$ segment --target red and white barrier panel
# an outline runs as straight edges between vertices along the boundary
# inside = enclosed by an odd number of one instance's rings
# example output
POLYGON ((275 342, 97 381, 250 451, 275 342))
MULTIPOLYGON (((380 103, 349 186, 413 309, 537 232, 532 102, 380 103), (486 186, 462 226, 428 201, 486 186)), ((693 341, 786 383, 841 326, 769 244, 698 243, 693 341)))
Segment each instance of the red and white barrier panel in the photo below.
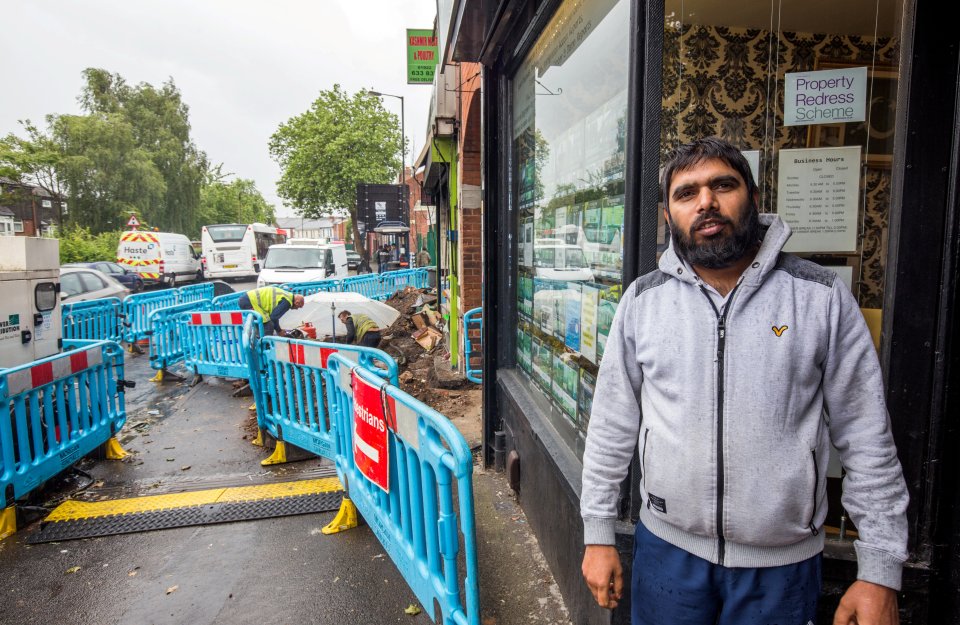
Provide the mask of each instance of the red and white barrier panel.
POLYGON ((206 312, 202 313, 192 313, 190 319, 190 325, 201 326, 220 326, 224 325, 231 326, 242 326, 244 323, 244 315, 240 312, 219 313, 217 312, 206 312))
POLYGON ((276 343, 276 360, 281 362, 318 368, 326 368, 328 359, 330 355, 338 352, 338 349, 292 343, 285 345, 281 343, 276 343))
POLYGON ((103 363, 102 348, 97 347, 80 351, 66 353, 58 358, 29 367, 12 371, 6 374, 7 382, 7 396, 11 397, 38 388, 103 363))

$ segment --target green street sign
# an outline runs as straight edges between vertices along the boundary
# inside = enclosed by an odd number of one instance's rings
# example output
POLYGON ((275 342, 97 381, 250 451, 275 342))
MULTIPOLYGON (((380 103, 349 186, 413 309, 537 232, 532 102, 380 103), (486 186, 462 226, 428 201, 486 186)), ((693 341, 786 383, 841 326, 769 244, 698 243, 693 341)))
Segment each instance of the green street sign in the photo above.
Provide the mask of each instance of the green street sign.
POLYGON ((425 84, 432 85, 436 68, 439 58, 438 54, 437 39, 432 29, 406 29, 407 39, 407 84, 425 84))

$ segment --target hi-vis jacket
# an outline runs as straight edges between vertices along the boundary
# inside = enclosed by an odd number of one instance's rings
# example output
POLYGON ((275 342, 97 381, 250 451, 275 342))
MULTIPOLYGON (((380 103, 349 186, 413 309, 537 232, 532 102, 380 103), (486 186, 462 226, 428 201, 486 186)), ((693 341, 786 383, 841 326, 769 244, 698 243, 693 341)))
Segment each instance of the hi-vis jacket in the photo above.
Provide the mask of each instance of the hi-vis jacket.
POLYGON ((293 305, 293 294, 287 291, 277 287, 268 286, 248 291, 247 295, 254 310, 261 314, 265 321, 270 320, 276 321, 273 317, 274 309, 282 302, 286 302, 287 305, 282 312, 286 312, 293 305))
POLYGON ((362 314, 352 314, 347 323, 347 343, 353 343, 360 344, 366 334, 371 331, 378 329, 377 323, 367 316, 362 314))
POLYGON ((710 289, 670 247, 660 259, 659 270, 639 278, 624 293, 613 322, 597 382, 584 455, 581 506, 586 544, 613 544, 619 487, 636 448, 641 460, 641 521, 655 535, 697 556, 728 567, 768 567, 803 561, 823 550, 826 509, 825 476, 831 440, 840 453, 845 470, 843 503, 857 526, 858 578, 898 589, 907 552, 907 492, 891 434, 878 358, 855 297, 833 272, 780 251, 790 235, 789 227, 774 215, 760 215, 766 232, 757 257, 725 300, 710 289))

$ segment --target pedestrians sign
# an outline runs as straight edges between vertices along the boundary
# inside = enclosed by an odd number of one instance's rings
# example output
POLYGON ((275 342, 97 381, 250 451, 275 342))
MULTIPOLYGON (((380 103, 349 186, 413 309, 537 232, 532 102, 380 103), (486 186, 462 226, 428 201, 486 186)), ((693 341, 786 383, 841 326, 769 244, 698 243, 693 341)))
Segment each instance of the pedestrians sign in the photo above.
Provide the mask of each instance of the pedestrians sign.
POLYGON ((379 388, 364 380, 354 371, 352 375, 354 393, 353 430, 353 453, 355 465, 367 478, 385 492, 389 493, 389 454, 387 422, 384 413, 384 399, 379 388))
POLYGON ((129 220, 128 218, 127 226, 131 228, 135 229, 141 225, 135 214, 131 214, 129 220))

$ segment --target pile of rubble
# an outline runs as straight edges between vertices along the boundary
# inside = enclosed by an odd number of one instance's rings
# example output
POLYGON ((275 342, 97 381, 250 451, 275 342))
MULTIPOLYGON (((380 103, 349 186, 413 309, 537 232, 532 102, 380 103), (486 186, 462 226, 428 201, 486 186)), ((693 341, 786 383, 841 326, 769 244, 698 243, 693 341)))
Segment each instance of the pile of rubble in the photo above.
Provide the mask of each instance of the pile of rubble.
POLYGON ((435 389, 449 389, 462 387, 466 382, 457 375, 443 375, 449 368, 449 354, 444 339, 444 320, 438 310, 436 290, 430 289, 419 289, 409 287, 397 292, 385 302, 400 313, 400 317, 388 328, 384 330, 380 348, 395 358, 399 366, 401 387, 415 397, 431 405, 435 389))

